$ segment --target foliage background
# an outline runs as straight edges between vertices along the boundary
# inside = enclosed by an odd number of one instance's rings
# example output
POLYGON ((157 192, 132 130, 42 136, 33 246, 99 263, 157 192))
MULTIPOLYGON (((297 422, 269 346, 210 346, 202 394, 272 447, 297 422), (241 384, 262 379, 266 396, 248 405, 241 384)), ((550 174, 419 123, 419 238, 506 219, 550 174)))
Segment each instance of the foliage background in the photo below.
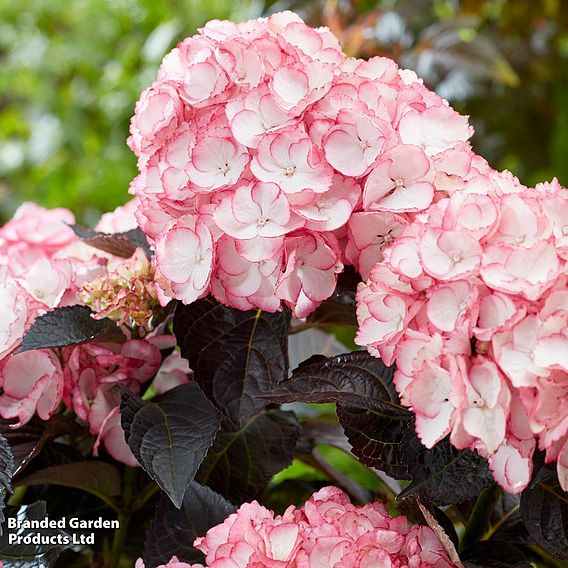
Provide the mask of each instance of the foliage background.
POLYGON ((298 11, 313 25, 327 24, 341 39, 348 54, 366 57, 382 53, 415 70, 463 113, 470 114, 476 129, 474 147, 496 167, 512 169, 526 184, 555 176, 568 186, 568 2, 557 0, 349 0, 111 0, 0 0, 0 220, 7 220, 21 201, 32 199, 50 207, 63 205, 72 208, 83 223, 94 223, 100 213, 127 201, 127 186, 135 174, 135 159, 125 144, 129 121, 139 92, 152 81, 161 58, 175 44, 211 18, 244 19, 287 8, 298 11))

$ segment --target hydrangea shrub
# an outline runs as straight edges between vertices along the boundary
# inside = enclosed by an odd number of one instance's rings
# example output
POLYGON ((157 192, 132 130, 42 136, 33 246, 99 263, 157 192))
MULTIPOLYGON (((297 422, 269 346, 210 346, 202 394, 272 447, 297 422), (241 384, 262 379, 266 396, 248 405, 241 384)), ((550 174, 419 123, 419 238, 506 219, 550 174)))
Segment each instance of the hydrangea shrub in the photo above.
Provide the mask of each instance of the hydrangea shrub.
POLYGON ((139 174, 131 184, 132 201, 103 217, 94 229, 76 226, 71 211, 24 204, 0 231, 0 436, 0 482, 12 514, 29 520, 48 515, 119 518, 120 528, 97 535, 97 543, 68 549, 65 544, 9 545, 6 524, 0 542, 3 566, 135 566, 139 568, 387 568, 545 566, 568 560, 568 271, 568 191, 555 180, 528 189, 508 172, 496 172, 470 147, 471 125, 411 72, 380 56, 366 61, 346 57, 330 30, 309 28, 291 11, 239 24, 212 21, 165 56, 155 81, 137 101, 128 144, 138 157, 139 174), (332 335, 342 326, 363 349, 347 352, 332 335), (334 417, 310 403, 334 403, 334 417))

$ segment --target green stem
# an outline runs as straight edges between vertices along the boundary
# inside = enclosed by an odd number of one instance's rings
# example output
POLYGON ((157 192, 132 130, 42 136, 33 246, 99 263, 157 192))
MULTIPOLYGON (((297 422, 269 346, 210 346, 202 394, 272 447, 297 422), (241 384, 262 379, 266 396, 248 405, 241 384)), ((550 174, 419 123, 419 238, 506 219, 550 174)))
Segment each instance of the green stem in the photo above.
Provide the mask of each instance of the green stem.
POLYGON ((119 526, 114 533, 108 568, 117 568, 120 562, 122 551, 128 532, 131 515, 131 503, 134 490, 134 483, 137 471, 136 469, 126 467, 123 479, 123 489, 121 501, 121 510, 118 515, 119 526))
POLYGON ((502 526, 508 521, 511 516, 517 512, 520 508, 520 504, 517 504, 505 514, 492 526, 487 530, 482 539, 483 540, 489 540, 499 529, 502 526))
POLYGON ((529 545, 529 548, 544 561, 543 566, 559 568, 565 568, 566 562, 557 558, 543 549, 543 548, 537 545, 529 545))
POLYGON ((15 488, 12 494, 8 500, 6 504, 13 506, 19 506, 22 502, 27 490, 27 486, 20 486, 15 488))
POLYGON ((153 495, 159 491, 159 486, 155 483, 150 483, 144 487, 132 501, 131 506, 132 513, 136 511, 143 507, 146 503, 153 495))
POLYGON ((460 552, 466 549, 470 546, 481 540, 487 529, 490 525, 490 518, 501 495, 502 491, 497 484, 493 484, 484 490, 478 498, 466 527, 460 543, 460 552))

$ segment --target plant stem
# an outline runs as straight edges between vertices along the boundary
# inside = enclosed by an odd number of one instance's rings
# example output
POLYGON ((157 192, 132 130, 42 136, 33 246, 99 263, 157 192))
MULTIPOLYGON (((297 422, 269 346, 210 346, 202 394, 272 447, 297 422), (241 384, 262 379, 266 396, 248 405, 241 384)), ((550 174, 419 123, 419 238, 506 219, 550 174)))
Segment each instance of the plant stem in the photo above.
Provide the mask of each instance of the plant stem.
POLYGON ((134 490, 134 483, 137 472, 135 468, 126 467, 123 479, 123 491, 121 501, 121 509, 118 515, 119 526, 114 533, 109 562, 108 564, 109 568, 117 568, 120 562, 122 551, 128 532, 131 515, 131 502, 134 490))
POLYGON ((27 486, 20 486, 15 488, 12 494, 8 499, 7 504, 13 506, 19 506, 22 502, 27 490, 27 486))
POLYGON ((490 519, 499 498, 502 492, 500 488, 497 484, 493 484, 484 490, 478 498, 466 527, 460 543, 460 551, 464 550, 478 541, 482 538, 490 524, 490 519))
MULTIPOLYGON (((548 567, 565 568, 565 561, 559 559, 554 556, 546 551, 541 547, 537 545, 532 544, 528 547, 544 561, 542 565, 548 567)), ((538 563, 539 566, 542 564, 538 563)))
POLYGON ((150 483, 144 487, 132 501, 131 506, 132 513, 136 511, 145 505, 148 500, 156 493, 160 490, 159 486, 155 483, 150 483))
POLYGON ((488 540, 496 533, 498 529, 508 521, 511 516, 517 512, 520 508, 520 503, 516 505, 505 514, 492 526, 487 530, 482 539, 483 540, 488 540))

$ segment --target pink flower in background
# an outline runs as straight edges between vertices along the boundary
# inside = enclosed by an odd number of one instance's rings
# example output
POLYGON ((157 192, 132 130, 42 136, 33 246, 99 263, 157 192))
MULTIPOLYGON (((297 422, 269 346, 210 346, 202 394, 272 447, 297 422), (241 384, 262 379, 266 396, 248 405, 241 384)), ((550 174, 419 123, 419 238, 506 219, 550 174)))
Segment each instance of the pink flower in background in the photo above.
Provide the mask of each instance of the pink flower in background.
POLYGON ((3 363, 0 370, 0 380, 2 385, 3 393, 0 397, 0 413, 3 418, 10 419, 17 418, 18 422, 12 426, 17 428, 28 422, 36 412, 42 420, 48 420, 52 415, 63 397, 63 375, 61 366, 56 354, 49 350, 34 350, 16 354, 6 359, 3 363))
POLYGON ((176 350, 164 359, 152 383, 152 386, 157 394, 161 394, 189 381, 191 372, 188 361, 182 357, 176 350))
POLYGON ((34 318, 34 312, 37 313, 38 309, 32 298, 18 282, 7 266, 0 266, 0 358, 3 359, 13 351, 19 344, 26 330, 34 318))
MULTIPOLYGON (((158 313, 159 305, 153 277, 153 269, 142 249, 138 249, 129 259, 115 257, 81 243, 66 224, 74 222, 72 215, 65 210, 46 210, 29 203, 20 207, 13 220, 0 229, 0 305, 3 315, 0 327, 0 379, 2 390, 0 398, 0 413, 15 429, 25 424, 35 415, 47 421, 59 408, 62 401, 97 437, 94 453, 102 442, 109 453, 119 460, 132 465, 138 464, 126 443, 120 422, 120 392, 115 388, 118 384, 138 393, 142 385, 154 377, 161 363, 160 338, 147 335, 148 340, 127 338, 133 327, 139 337, 153 331, 149 321, 158 313), (16 352, 25 333, 37 318, 58 307, 75 305, 85 301, 95 309, 94 317, 108 317, 127 327, 123 343, 101 345, 96 343, 70 347, 16 352)), ((126 229, 135 223, 132 203, 107 215, 101 224, 109 230, 126 229)), ((164 390, 183 381, 178 377, 164 379, 160 388, 164 390)))
POLYGON ((63 349, 65 387, 63 392, 65 404, 75 412, 79 418, 88 423, 92 434, 97 435, 94 451, 96 453, 101 442, 105 445, 106 450, 116 459, 129 465, 136 466, 137 462, 126 442, 120 421, 120 389, 114 388, 119 385, 137 394, 140 390, 140 386, 155 375, 161 363, 161 357, 159 349, 149 341, 132 339, 120 345, 92 343, 63 349))
POLYGON ((0 256, 10 258, 10 265, 13 271, 17 273, 27 269, 38 257, 43 256, 51 257, 77 239, 69 225, 75 222, 74 216, 69 210, 61 208, 49 210, 30 202, 20 206, 10 221, 0 228, 0 256))
POLYGON ((405 517, 392 517, 382 503, 373 503, 358 507, 351 504, 346 494, 336 487, 325 487, 313 495, 301 508, 289 507, 283 515, 276 515, 255 501, 243 505, 222 523, 210 529, 205 536, 195 539, 194 546, 206 554, 206 565, 212 568, 255 568, 260 566, 274 568, 344 568, 351 567, 368 568, 382 566, 406 566, 448 568, 453 566, 444 547, 430 528, 410 524, 405 517))
POLYGON ((95 227, 96 230, 105 233, 110 234, 124 232, 135 229, 139 226, 134 215, 139 205, 138 199, 134 198, 128 201, 125 205, 117 207, 114 211, 103 214, 95 227))
POLYGON ((159 305, 156 288, 154 281, 154 270, 143 249, 138 247, 130 258, 111 263, 108 268, 107 273, 84 284, 78 295, 79 299, 91 308, 95 313, 93 317, 97 319, 108 318, 114 320, 119 325, 125 324, 131 327, 139 327, 147 331, 152 330, 152 322, 159 309, 159 305))
POLYGON ((19 281, 21 285, 28 293, 32 297, 39 303, 43 304, 49 308, 57 307, 62 299, 65 292, 72 286, 73 280, 73 269, 72 264, 69 260, 61 258, 50 258, 42 255, 37 257, 33 263, 19 276, 19 281))

